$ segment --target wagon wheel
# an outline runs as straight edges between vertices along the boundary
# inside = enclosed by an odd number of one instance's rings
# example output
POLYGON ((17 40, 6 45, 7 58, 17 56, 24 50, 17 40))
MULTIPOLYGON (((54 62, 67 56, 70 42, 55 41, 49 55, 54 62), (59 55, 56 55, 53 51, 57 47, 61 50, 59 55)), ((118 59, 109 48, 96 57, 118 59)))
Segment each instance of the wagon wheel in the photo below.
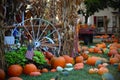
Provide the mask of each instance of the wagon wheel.
POLYGON ((22 26, 22 30, 24 31, 24 35, 28 36, 27 37, 27 39, 23 39, 27 41, 25 42, 29 42, 31 40, 32 43, 34 47, 34 49, 49 51, 53 53, 54 54, 58 54, 60 53, 61 45, 60 35, 58 31, 54 25, 48 21, 40 18, 32 18, 28 19, 18 24, 16 28, 22 26))

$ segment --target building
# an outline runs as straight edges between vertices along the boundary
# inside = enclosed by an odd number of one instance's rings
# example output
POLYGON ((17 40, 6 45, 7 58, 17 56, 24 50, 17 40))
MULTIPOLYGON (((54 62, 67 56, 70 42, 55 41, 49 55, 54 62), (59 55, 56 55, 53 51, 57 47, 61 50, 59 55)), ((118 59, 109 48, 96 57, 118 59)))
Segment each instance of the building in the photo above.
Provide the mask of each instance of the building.
POLYGON ((99 33, 106 33, 106 31, 109 35, 109 33, 113 33, 117 31, 117 29, 120 25, 119 23, 119 19, 118 15, 113 14, 118 11, 113 10, 115 9, 109 8, 105 8, 107 9, 101 10, 100 11, 95 13, 94 15, 90 16, 88 20, 88 24, 95 24, 97 28, 99 33))

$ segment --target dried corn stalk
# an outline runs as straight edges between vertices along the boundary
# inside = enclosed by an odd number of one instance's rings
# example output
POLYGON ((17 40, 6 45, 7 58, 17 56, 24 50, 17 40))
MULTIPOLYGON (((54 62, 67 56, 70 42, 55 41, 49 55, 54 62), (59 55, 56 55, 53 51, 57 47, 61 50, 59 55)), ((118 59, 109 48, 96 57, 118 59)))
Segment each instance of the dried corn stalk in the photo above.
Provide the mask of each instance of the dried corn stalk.
POLYGON ((3 21, 5 17, 3 13, 4 11, 3 10, 3 6, 4 5, 0 4, 0 68, 4 69, 5 67, 5 60, 4 57, 5 51, 4 47, 5 49, 4 42, 4 32, 3 28, 4 26, 4 22, 3 21))

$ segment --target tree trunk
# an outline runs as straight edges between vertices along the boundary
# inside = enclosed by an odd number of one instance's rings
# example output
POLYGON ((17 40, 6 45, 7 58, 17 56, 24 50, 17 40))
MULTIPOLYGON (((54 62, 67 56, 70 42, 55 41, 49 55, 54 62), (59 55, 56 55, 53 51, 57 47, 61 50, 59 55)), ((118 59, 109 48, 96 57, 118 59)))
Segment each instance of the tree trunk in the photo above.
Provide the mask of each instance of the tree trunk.
POLYGON ((86 25, 88 21, 88 17, 90 16, 86 15, 85 18, 85 23, 86 25))

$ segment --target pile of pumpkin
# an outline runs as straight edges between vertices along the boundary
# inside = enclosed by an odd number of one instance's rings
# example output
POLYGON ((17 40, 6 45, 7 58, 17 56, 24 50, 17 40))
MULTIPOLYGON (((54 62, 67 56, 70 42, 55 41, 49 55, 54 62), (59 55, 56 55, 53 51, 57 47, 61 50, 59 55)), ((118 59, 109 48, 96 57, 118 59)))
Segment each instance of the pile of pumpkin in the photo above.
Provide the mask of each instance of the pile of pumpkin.
POLYGON ((112 43, 108 45, 106 45, 103 41, 102 43, 96 44, 96 45, 89 48, 85 46, 86 47, 82 47, 84 48, 84 52, 81 54, 84 55, 90 53, 96 54, 100 54, 103 55, 104 54, 108 56, 108 59, 100 57, 93 56, 88 58, 86 61, 86 64, 93 66, 96 66, 96 68, 93 68, 89 69, 89 73, 92 74, 93 73, 97 73, 101 75, 105 73, 108 73, 109 71, 110 70, 106 67, 109 65, 118 65, 118 71, 120 71, 120 44, 115 42, 116 43, 112 43), (89 52, 86 52, 87 51, 89 52))
POLYGON ((106 34, 102 35, 93 36, 96 38, 104 40, 102 41, 104 42, 111 43, 115 42, 119 42, 119 39, 114 35, 110 36, 106 34))
MULTIPOLYGON (((7 71, 7 75, 9 75, 9 79, 7 80, 22 80, 19 76, 24 73, 25 74, 32 76, 40 76, 41 74, 49 71, 50 72, 62 71, 66 69, 68 72, 69 70, 70 72, 70 69, 67 68, 66 68, 66 64, 67 66, 68 64, 72 67, 71 70, 76 70, 79 70, 84 68, 84 64, 86 64, 92 66, 96 66, 96 68, 90 68, 88 71, 90 74, 97 73, 101 75, 105 73, 108 73, 109 72, 109 68, 108 70, 107 66, 110 65, 118 64, 118 71, 120 71, 120 44, 118 43, 113 43, 109 45, 107 45, 103 42, 98 44, 97 44, 94 46, 89 47, 85 46, 79 46, 79 52, 74 58, 68 55, 64 55, 57 57, 52 54, 53 53, 48 52, 44 52, 44 54, 46 58, 47 64, 49 64, 51 67, 51 69, 49 70, 46 68, 39 69, 35 66, 37 65, 31 64, 33 63, 27 64, 23 67, 17 64, 11 65, 8 67, 7 71), (101 57, 93 56, 89 56, 89 54, 101 54, 101 55, 103 54, 108 55, 109 59, 106 59, 101 57)), ((0 80, 4 80, 5 79, 5 75, 6 75, 4 71, 5 70, 0 69, 0 80)))

